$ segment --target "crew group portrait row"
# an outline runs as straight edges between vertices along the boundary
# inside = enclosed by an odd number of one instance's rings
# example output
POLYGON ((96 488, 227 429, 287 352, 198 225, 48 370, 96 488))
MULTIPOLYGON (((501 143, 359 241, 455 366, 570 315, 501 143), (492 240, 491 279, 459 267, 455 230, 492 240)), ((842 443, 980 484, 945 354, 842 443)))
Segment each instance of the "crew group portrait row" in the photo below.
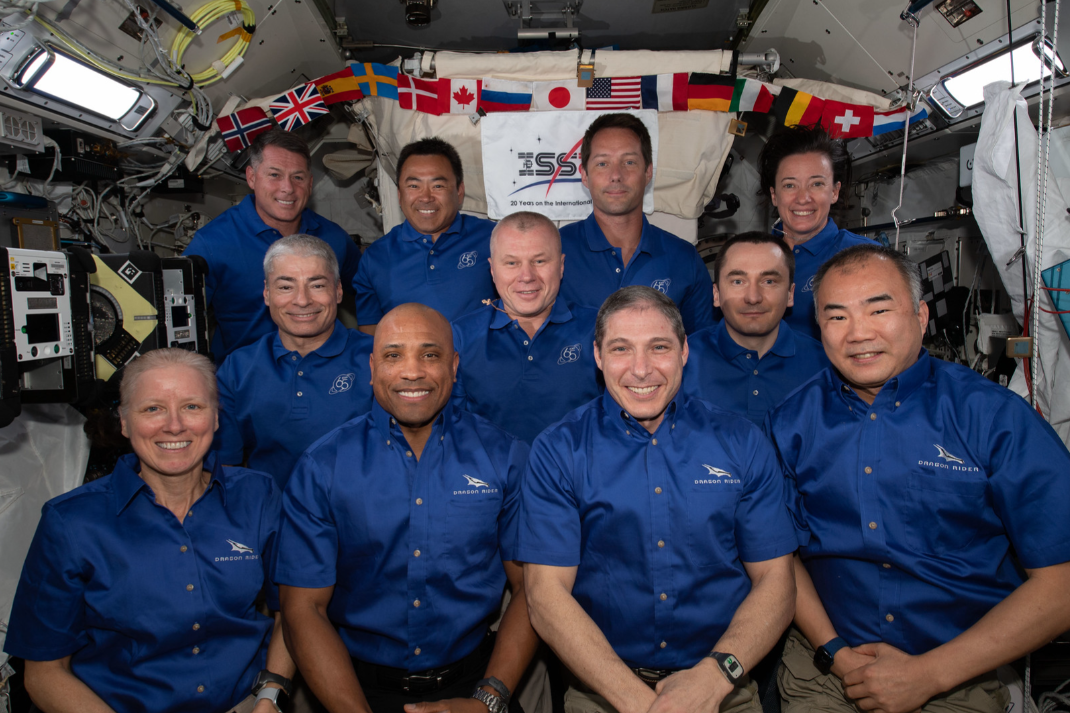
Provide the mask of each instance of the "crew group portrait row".
POLYGON ((404 147, 395 168, 404 222, 360 253, 342 229, 306 208, 312 185, 308 148, 291 133, 266 131, 253 144, 247 178, 253 193, 198 232, 187 251, 209 260, 208 296, 217 320, 212 359, 178 349, 148 351, 123 370, 118 417, 132 450, 111 473, 46 503, 16 593, 4 650, 25 661, 25 688, 43 713, 112 711, 476 713, 543 710, 546 669, 563 671, 565 713, 760 712, 760 684, 777 686, 783 713, 1004 713, 1011 693, 995 672, 1070 629, 1070 454, 1049 425, 1018 396, 962 366, 931 358, 921 344, 929 321, 917 265, 904 255, 838 228, 828 215, 841 190, 843 146, 818 129, 792 127, 770 137, 759 161, 761 184, 780 216, 773 232, 730 237, 709 271, 691 244, 651 225, 642 214, 642 195, 653 176, 650 136, 634 116, 610 113, 592 122, 581 146, 581 179, 592 195, 592 216, 561 229, 539 213, 515 213, 495 223, 459 213, 464 194, 462 163, 449 143, 429 138, 404 147), (336 313, 352 286, 360 329, 345 328, 336 313))

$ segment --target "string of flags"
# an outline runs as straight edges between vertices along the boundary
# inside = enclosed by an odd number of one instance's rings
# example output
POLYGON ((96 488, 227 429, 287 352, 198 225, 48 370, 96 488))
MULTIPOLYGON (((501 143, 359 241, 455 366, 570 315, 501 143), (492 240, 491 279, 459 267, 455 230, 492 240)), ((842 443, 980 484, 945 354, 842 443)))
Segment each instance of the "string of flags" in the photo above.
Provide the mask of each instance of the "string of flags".
POLYGON ((627 77, 595 78, 589 87, 580 87, 576 80, 529 82, 494 79, 422 79, 401 73, 398 66, 353 62, 344 69, 289 90, 270 102, 267 111, 253 106, 216 119, 229 151, 235 152, 249 146, 256 135, 277 123, 288 132, 329 113, 329 105, 373 96, 397 101, 400 108, 434 115, 453 114, 467 115, 503 112, 655 109, 660 112, 703 110, 707 111, 772 113, 779 125, 821 125, 835 138, 869 137, 901 129, 909 114, 910 125, 927 118, 927 110, 922 104, 912 111, 906 108, 883 112, 868 106, 822 99, 810 94, 749 78, 696 72, 627 77))

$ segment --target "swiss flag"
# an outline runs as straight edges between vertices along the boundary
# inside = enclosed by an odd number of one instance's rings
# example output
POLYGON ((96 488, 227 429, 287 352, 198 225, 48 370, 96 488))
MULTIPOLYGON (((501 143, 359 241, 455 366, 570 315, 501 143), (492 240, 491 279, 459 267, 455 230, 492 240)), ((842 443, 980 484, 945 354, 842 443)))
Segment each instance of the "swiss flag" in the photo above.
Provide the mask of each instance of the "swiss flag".
POLYGON ((439 115, 445 111, 444 103, 440 98, 440 87, 443 83, 442 80, 424 80, 399 73, 397 81, 399 107, 406 109, 414 109, 424 113, 439 115))
POLYGON ((477 79, 443 79, 443 90, 449 92, 447 113, 454 114, 475 114, 477 111, 482 82, 477 79))
POLYGON ((851 104, 830 100, 825 100, 820 122, 833 139, 868 137, 873 135, 874 109, 870 106, 851 104))
POLYGON ((586 107, 586 89, 578 87, 576 79, 562 81, 542 82, 534 82, 532 89, 532 100, 531 111, 576 110, 583 111, 586 107))

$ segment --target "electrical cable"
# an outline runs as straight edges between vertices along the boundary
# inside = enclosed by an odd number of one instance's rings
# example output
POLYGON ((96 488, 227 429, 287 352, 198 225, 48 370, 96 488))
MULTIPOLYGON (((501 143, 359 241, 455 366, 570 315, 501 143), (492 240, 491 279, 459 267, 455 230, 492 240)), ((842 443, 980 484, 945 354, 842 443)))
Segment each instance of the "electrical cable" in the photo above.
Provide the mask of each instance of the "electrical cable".
MULTIPOLYGON (((244 55, 251 42, 252 34, 256 28, 256 16, 245 0, 212 0, 191 13, 190 18, 203 29, 209 25, 236 12, 242 13, 242 25, 222 34, 219 41, 232 36, 236 37, 236 41, 219 61, 227 67, 244 55)), ((171 58, 175 64, 181 66, 184 53, 196 35, 188 29, 184 28, 177 33, 171 48, 171 58)), ((223 75, 213 65, 205 70, 189 76, 197 86, 204 87, 222 79, 223 75)))

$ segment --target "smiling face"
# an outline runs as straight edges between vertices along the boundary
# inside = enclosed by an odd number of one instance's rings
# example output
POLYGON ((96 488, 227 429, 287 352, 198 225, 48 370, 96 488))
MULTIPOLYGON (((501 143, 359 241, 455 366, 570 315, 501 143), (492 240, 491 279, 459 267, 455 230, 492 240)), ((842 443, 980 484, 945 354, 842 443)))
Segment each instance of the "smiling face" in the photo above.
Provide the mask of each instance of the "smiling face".
POLYGON ((607 389, 616 402, 652 434, 660 424, 667 407, 679 389, 684 365, 687 361, 688 349, 686 342, 680 343, 668 319, 652 306, 640 306, 621 310, 609 316, 606 321, 602 344, 595 349, 596 362, 603 373, 607 389))
POLYGON ((452 224, 463 202, 464 188, 463 182, 458 184, 449 160, 442 155, 412 155, 402 165, 399 178, 399 200, 402 211, 411 226, 420 233, 430 235, 435 239, 452 224))
POLYGON ((214 433, 218 426, 217 408, 212 402, 209 389, 200 373, 188 366, 170 365, 146 371, 138 378, 125 410, 120 416, 123 435, 129 439, 133 450, 140 460, 142 477, 199 477, 203 461, 212 444, 214 433))
POLYGON ((838 200, 840 184, 834 181, 832 163, 827 155, 820 153, 804 153, 787 156, 778 164, 774 188, 770 188, 772 201, 783 223, 784 236, 797 244, 810 239, 825 227, 831 206, 838 200))
POLYGON ((505 310, 511 318, 544 319, 548 316, 557 297, 564 270, 564 256, 561 251, 560 239, 550 230, 540 225, 522 233, 511 226, 500 229, 493 235, 490 262, 492 278, 505 310))
POLYGON ((246 168, 247 183, 254 193, 257 213, 266 224, 276 229, 283 237, 298 232, 301 215, 309 200, 312 184, 312 175, 306 160, 302 155, 274 146, 269 146, 264 149, 261 162, 255 167, 251 166, 246 168))
POLYGON ((892 263, 880 257, 871 257, 864 262, 829 271, 820 283, 816 298, 817 314, 822 340, 827 356, 846 382, 865 400, 870 404, 886 382, 904 371, 917 361, 928 320, 928 305, 922 300, 916 313, 909 287, 892 263))
POLYGON ((738 341, 739 337, 761 337, 772 333, 778 326, 787 308, 793 305, 793 285, 790 281, 786 261, 780 247, 770 243, 754 244, 741 242, 730 247, 728 253, 722 256, 718 282, 713 286, 714 304, 721 309, 729 332, 738 341))
POLYGON ((334 326, 337 310, 343 294, 341 283, 337 282, 323 259, 314 256, 281 255, 274 260, 271 273, 265 279, 264 299, 273 320, 279 329, 279 335, 284 347, 306 353, 315 349, 329 338, 334 326))
POLYGON ((441 314, 422 305, 409 303, 391 310, 379 323, 375 333, 374 348, 370 359, 373 393, 380 406, 406 428, 417 429, 430 425, 449 400, 455 380, 459 359, 454 350, 450 325, 441 314))
POLYGON ((653 174, 653 166, 645 163, 639 137, 629 129, 613 127, 601 130, 591 139, 591 152, 586 164, 580 168, 582 183, 591 193, 594 210, 605 215, 625 215, 642 210, 644 191, 653 174))

